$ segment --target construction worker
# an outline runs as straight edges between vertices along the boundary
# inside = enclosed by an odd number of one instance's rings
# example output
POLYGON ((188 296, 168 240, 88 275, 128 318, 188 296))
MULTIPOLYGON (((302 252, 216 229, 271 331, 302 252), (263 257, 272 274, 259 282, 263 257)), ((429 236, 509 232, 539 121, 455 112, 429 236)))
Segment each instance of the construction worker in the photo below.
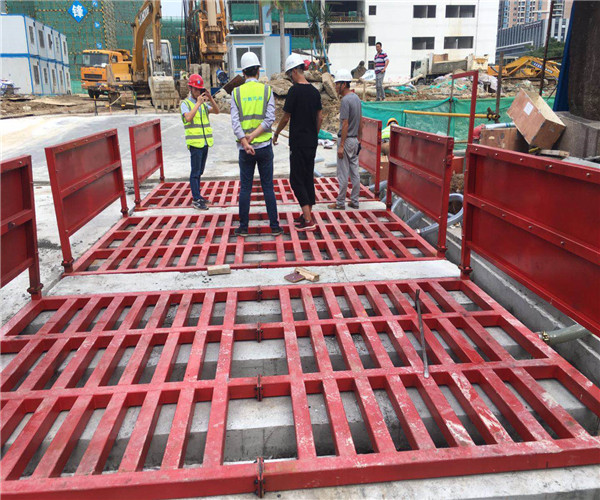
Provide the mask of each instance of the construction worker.
POLYGON ((249 51, 243 54, 241 60, 242 71, 246 82, 234 90, 231 102, 231 118, 234 135, 238 144, 240 177, 239 212, 239 227, 235 229, 234 234, 243 237, 248 235, 250 201, 255 168, 257 164, 260 177, 262 189, 270 222, 271 233, 276 236, 281 235, 283 231, 279 224, 276 201, 273 185, 273 164, 272 135, 271 127, 275 119, 275 104, 271 87, 259 82, 260 61, 255 53, 249 51))
POLYGON ((208 152, 208 148, 213 146, 213 136, 208 114, 219 114, 219 108, 208 90, 204 88, 202 76, 193 73, 187 82, 190 89, 190 95, 182 102, 180 107, 185 133, 186 144, 190 152, 191 163, 190 186, 193 198, 192 207, 201 210, 208 210, 207 201, 200 193, 200 180, 205 168, 208 152))
POLYGON ((382 131, 381 136, 382 141, 389 141, 390 137, 391 125, 393 124, 398 125, 398 121, 394 118, 392 117, 387 121, 386 126, 382 131))
POLYGON ((334 80, 337 94, 341 97, 340 108, 340 125, 338 133, 337 166, 337 175, 339 186, 339 191, 336 203, 329 205, 329 208, 344 210, 349 176, 352 183, 352 188, 349 206, 358 210, 359 205, 360 181, 358 155, 360 151, 360 142, 362 130, 362 123, 361 100, 350 88, 352 77, 350 71, 346 69, 341 69, 336 72, 334 80))
POLYGON ((316 227, 312 214, 312 207, 315 203, 314 174, 314 164, 318 142, 318 135, 322 120, 322 105, 319 91, 307 81, 304 75, 304 62, 301 56, 293 53, 286 59, 285 66, 286 74, 293 80, 294 85, 289 89, 283 109, 284 115, 278 124, 272 143, 277 144, 278 136, 285 126, 290 122, 289 136, 290 158, 290 184, 303 213, 295 221, 296 229, 300 231, 314 231, 316 227))

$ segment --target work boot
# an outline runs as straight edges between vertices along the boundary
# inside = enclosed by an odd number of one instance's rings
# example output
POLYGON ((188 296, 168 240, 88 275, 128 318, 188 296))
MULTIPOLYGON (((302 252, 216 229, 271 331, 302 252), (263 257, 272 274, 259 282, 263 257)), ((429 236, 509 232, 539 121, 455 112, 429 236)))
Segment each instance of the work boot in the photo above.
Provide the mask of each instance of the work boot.
POLYGON ((332 209, 341 210, 345 210, 345 206, 339 206, 335 203, 327 205, 327 208, 332 209))
POLYGON ((249 235, 248 228, 238 227, 234 230, 234 235, 237 236, 241 237, 245 237, 249 235))

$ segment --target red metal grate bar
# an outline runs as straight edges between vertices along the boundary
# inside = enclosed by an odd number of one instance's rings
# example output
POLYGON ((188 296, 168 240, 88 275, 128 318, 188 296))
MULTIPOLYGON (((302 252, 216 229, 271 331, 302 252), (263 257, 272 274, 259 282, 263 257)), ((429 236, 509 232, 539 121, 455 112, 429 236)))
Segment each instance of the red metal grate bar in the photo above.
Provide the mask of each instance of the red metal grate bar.
POLYGON ((280 213, 280 221, 287 232, 277 239, 271 235, 266 214, 250 214, 250 221, 266 221, 264 226, 250 226, 250 236, 244 239, 235 236, 234 231, 238 224, 238 215, 206 213, 195 215, 130 217, 119 222, 91 249, 76 262, 74 268, 76 274, 95 274, 133 272, 186 271, 204 269, 209 265, 229 264, 233 268, 276 267, 302 265, 336 265, 348 263, 387 262, 406 260, 426 260, 435 258, 435 250, 399 218, 389 211, 352 211, 314 212, 317 229, 313 232, 298 232, 293 225, 294 213, 280 213))
MULTIPOLYGON (((141 210, 159 208, 180 208, 191 207, 192 199, 188 182, 167 182, 158 186, 141 201, 141 210)), ((202 181, 201 193, 211 206, 237 206, 239 202, 240 183, 236 180, 202 181)), ((319 177, 314 179, 315 183, 315 193, 316 203, 335 203, 339 190, 339 185, 336 178, 328 177, 319 177)), ((298 204, 290 185, 289 179, 279 179, 275 178, 274 185, 276 199, 279 204, 298 204)), ((251 196, 251 205, 264 205, 264 200, 259 180, 254 180, 251 196)), ((376 200, 375 195, 361 184, 360 195, 361 200, 366 201, 376 200)), ((350 197, 350 185, 347 192, 350 197)))
MULTIPOLYGON (((3 369, 1 394, 2 488, 6 498, 99 498, 106 495, 163 498, 203 495, 287 489, 600 463, 600 443, 594 423, 600 415, 600 390, 472 283, 458 278, 345 284, 255 288, 45 298, 30 304, 2 329, 0 344, 3 356, 14 356, 3 369), (227 447, 231 406, 242 400, 246 404, 267 405, 276 398, 290 399, 295 453, 253 463, 227 447), (235 370, 241 358, 233 356, 242 343, 282 341, 284 367, 268 373, 235 370), (431 377, 424 379, 414 299, 417 289, 421 294, 431 377), (323 452, 323 432, 316 432, 309 399, 321 397, 328 431, 332 440, 332 451, 323 452), (555 395, 556 384, 568 392, 584 412, 574 409, 555 395), (210 404, 205 430, 199 429, 195 415, 201 404, 210 404), (158 427, 164 407, 174 407, 172 425, 158 427), (204 435, 204 449, 193 463, 185 457, 196 452, 199 434, 204 435), (161 453, 150 454, 156 432, 161 433, 161 453), (348 398, 356 400, 357 414, 349 411, 348 398), (365 427, 362 435, 356 433, 357 419, 365 427), (310 342, 311 355, 302 347, 301 340, 310 342), (219 351, 217 359, 207 357, 213 347, 219 351), (306 358, 314 358, 314 367, 305 366, 306 358), (407 444, 396 440, 401 433, 407 444), (207 363, 215 368, 205 373, 207 363)), ((268 352, 269 346, 256 346, 257 352, 268 352)), ((263 434, 263 450, 269 440, 263 434)))

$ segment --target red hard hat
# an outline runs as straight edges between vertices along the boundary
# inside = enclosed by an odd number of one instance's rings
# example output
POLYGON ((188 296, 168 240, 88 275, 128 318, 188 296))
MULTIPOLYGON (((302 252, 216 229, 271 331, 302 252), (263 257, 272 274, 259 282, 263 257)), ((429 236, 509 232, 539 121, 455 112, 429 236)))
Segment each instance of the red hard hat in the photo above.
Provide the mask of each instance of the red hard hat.
POLYGON ((304 69, 307 70, 308 70, 308 69, 310 65, 310 61, 307 59, 305 59, 304 62, 304 69))
POLYGON ((188 86, 200 89, 204 88, 204 84, 203 79, 200 75, 196 74, 192 74, 189 78, 188 82, 188 86))

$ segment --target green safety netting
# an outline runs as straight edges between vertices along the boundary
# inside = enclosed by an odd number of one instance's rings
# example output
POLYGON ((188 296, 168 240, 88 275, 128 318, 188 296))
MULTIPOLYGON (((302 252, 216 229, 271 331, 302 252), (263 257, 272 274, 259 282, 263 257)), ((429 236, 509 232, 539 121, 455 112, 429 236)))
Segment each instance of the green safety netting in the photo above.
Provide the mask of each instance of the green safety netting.
MULTIPOLYGON (((407 101, 363 102, 362 106, 363 116, 383 121, 381 126, 385 127, 387 122, 391 117, 395 118, 401 126, 432 133, 437 133, 445 135, 448 133, 448 117, 406 114, 403 110, 415 110, 441 112, 450 112, 450 98, 443 100, 407 101)), ((450 118, 450 136, 454 137, 456 141, 467 141, 469 118, 450 118)), ((470 113, 470 100, 454 98, 452 102, 452 113, 470 113)), ((486 113, 488 108, 495 110, 496 98, 479 98, 476 105, 476 113, 486 113)), ((500 105, 500 122, 511 122, 510 118, 506 113, 513 101, 514 97, 501 98, 500 105)), ((494 123, 484 119, 475 119, 475 126, 485 123, 494 123)), ((467 145, 463 143, 456 143, 455 149, 464 149, 467 145)), ((545 99, 549 106, 553 107, 554 97, 545 99)))

